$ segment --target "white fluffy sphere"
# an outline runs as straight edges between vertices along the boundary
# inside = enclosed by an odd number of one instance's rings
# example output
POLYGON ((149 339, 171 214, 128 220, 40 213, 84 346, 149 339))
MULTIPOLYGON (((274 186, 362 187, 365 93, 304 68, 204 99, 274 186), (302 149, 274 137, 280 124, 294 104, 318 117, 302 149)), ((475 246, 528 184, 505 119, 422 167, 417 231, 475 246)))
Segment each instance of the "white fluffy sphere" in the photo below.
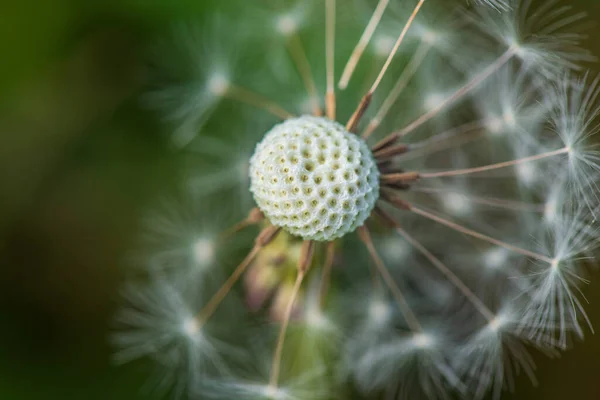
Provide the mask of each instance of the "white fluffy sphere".
POLYGON ((298 118, 290 119, 273 127, 257 146, 250 162, 251 191, 258 206, 272 224, 283 228, 290 233, 306 240, 330 241, 343 236, 361 226, 370 214, 379 195, 379 172, 371 151, 363 140, 351 133, 338 123, 322 117, 303 116, 298 118))

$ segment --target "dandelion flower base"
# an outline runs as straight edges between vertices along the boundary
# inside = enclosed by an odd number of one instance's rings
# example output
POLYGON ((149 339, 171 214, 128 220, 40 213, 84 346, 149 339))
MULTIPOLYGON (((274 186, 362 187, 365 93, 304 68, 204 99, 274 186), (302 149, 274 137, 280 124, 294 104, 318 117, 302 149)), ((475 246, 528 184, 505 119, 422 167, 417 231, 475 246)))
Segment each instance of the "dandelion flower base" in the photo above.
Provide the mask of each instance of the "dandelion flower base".
POLYGON ((364 141, 355 135, 346 131, 344 127, 338 123, 322 117, 303 116, 280 123, 270 130, 256 148, 250 163, 251 190, 258 206, 272 224, 281 227, 290 233, 306 240, 330 241, 343 236, 361 226, 370 214, 379 195, 379 172, 372 154, 364 141))

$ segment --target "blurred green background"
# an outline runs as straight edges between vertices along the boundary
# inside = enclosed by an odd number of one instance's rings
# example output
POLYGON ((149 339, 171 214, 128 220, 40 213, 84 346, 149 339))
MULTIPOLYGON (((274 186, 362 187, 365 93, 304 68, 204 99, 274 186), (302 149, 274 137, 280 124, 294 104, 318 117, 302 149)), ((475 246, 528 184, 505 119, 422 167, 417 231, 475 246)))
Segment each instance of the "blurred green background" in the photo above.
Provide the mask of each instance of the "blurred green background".
MULTIPOLYGON (((174 21, 210 11, 214 2, 203 0, 35 0, 4 1, 0 13, 0 322, 0 399, 126 399, 149 398, 140 389, 148 372, 139 365, 116 367, 110 363, 111 350, 106 341, 109 320, 118 300, 116 290, 128 266, 125 258, 135 239, 139 214, 169 180, 177 166, 156 116, 142 108, 137 97, 144 81, 144 50, 154 36, 174 21)), ((535 389, 522 378, 514 399, 600 399, 600 341, 591 334, 557 361, 538 357, 540 387, 535 389)), ((600 276, 591 276, 592 282, 585 290, 591 320, 600 326, 600 276)), ((600 21, 600 2, 596 0, 569 0, 573 6, 589 12, 592 21, 600 21)), ((600 56, 600 23, 592 27, 587 45, 600 56)))

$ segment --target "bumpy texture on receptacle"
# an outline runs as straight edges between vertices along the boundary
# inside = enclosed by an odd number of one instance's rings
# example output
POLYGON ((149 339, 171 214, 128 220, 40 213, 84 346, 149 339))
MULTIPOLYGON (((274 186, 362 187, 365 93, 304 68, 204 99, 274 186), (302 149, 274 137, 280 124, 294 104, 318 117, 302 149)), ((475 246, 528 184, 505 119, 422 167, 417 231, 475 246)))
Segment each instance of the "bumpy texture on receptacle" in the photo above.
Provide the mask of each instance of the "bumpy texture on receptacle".
POLYGON ((257 146, 250 162, 251 191, 259 207, 272 224, 282 227, 289 232, 306 240, 329 241, 341 237, 362 225, 371 212, 379 195, 379 173, 371 152, 364 141, 355 135, 346 131, 342 125, 322 117, 303 116, 298 118, 290 119, 272 128, 257 146))

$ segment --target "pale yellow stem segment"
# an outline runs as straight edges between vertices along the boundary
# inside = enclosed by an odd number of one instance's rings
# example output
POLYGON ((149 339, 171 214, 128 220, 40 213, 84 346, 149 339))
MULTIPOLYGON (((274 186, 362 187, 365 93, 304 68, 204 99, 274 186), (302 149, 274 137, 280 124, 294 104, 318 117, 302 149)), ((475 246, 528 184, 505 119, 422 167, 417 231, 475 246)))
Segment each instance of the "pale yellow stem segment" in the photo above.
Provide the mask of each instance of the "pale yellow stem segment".
POLYGON ((375 10, 368 24, 353 51, 344 69, 340 80, 338 84, 339 89, 343 90, 346 89, 354 71, 366 47, 370 41, 389 3, 389 0, 379 0, 375 10))
POLYGON ((326 114, 329 119, 335 120, 336 116, 335 77, 335 30, 336 20, 335 16, 336 6, 336 0, 326 0, 326 72, 327 76, 326 103, 326 114))
POLYGON ((388 57, 385 63, 375 81, 367 93, 362 98, 357 108, 349 120, 346 125, 346 130, 350 132, 355 132, 361 120, 372 100, 374 93, 381 82, 393 59, 405 37, 408 31, 425 0, 420 0, 403 29, 388 57))
POLYGON ((373 94, 381 82, 393 59, 405 37, 408 31, 415 19, 425 0, 419 0, 419 1, 408 20, 391 51, 378 76, 369 91, 369 93, 373 94))
POLYGON ((431 48, 430 44, 424 42, 420 45, 400 76, 389 94, 386 98, 375 116, 370 121, 362 135, 365 140, 368 139, 381 123, 397 100, 412 78, 425 58, 431 48))

